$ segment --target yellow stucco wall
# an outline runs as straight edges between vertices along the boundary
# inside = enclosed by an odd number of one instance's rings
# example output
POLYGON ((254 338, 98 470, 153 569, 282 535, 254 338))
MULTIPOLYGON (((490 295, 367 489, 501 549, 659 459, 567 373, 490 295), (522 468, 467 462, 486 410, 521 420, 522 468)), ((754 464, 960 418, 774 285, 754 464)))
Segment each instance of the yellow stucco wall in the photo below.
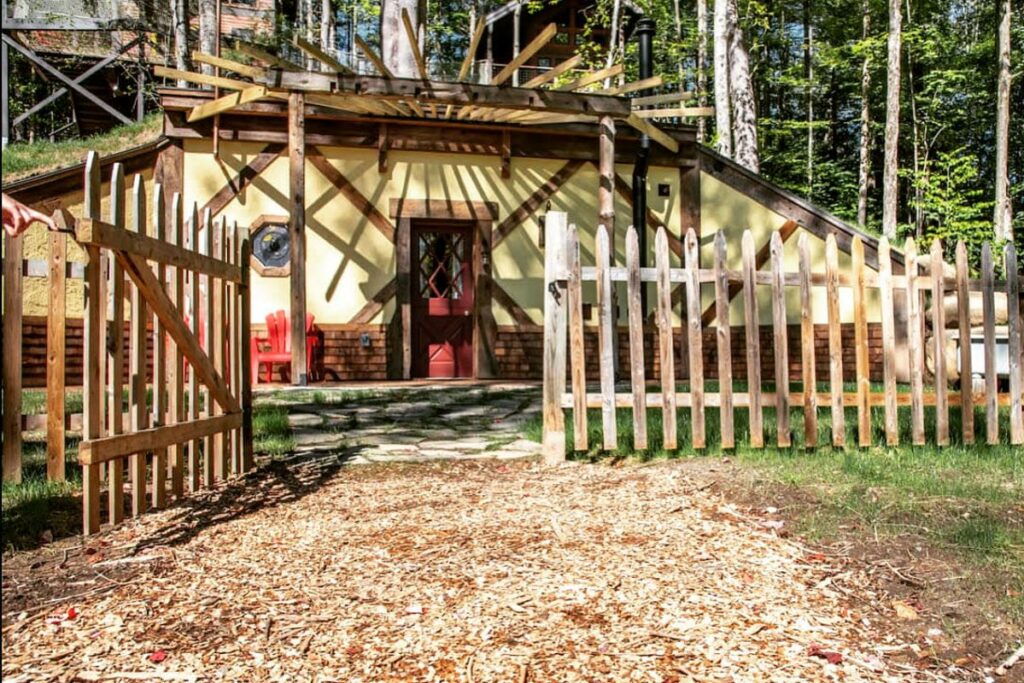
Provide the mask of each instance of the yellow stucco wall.
MULTIPOLYGON (((387 217, 391 198, 495 202, 499 208, 498 223, 507 217, 566 163, 560 160, 512 159, 511 178, 501 179, 499 156, 451 155, 394 151, 389 154, 389 173, 382 175, 377 171, 377 156, 373 150, 320 147, 328 160, 387 217)), ((320 323, 347 323, 396 272, 394 246, 309 162, 306 171, 307 233, 307 307, 320 323)), ((542 320, 543 255, 539 243, 540 226, 532 217, 509 234, 492 253, 492 272, 497 281, 539 325, 542 320)), ((202 205, 261 150, 260 144, 222 143, 220 161, 213 159, 208 142, 191 141, 185 144, 185 201, 202 205)), ((220 216, 250 227, 260 215, 286 215, 289 162, 279 157, 255 181, 225 207, 220 216)), ((582 228, 584 260, 592 260, 594 226, 596 222, 597 170, 587 163, 551 199, 551 209, 564 211, 582 228)), ((649 174, 652 190, 648 206, 678 233, 678 169, 652 168, 649 174), (657 183, 669 183, 672 189, 670 198, 656 197, 657 183)), ((253 321, 260 321, 271 311, 288 307, 288 278, 253 275, 253 321)), ((629 205, 616 196, 616 211, 619 218, 618 261, 624 259, 622 235, 630 214, 629 205)), ((514 320, 501 306, 493 306, 498 325, 513 324, 514 320)), ((374 322, 391 320, 393 301, 378 315, 374 322)), ((628 164, 617 169, 627 179, 632 168, 628 164)))
MULTIPOLYGON (((48 290, 48 280, 44 277, 25 277, 23 281, 24 297, 23 316, 43 316, 47 314, 48 290)), ((49 242, 47 230, 36 223, 23 236, 23 258, 47 261, 49 254, 49 242)), ((66 316, 73 318, 83 317, 84 285, 82 280, 68 278, 66 282, 66 316)), ((49 203, 50 211, 58 206, 68 210, 75 216, 83 216, 84 196, 82 190, 61 195, 58 201, 49 203)), ((70 236, 67 240, 67 258, 69 262, 82 263, 86 260, 84 251, 70 236)), ((153 172, 151 168, 140 173, 145 188, 147 211, 152 212, 153 172)), ((134 207, 130 192, 135 180, 133 176, 126 178, 126 224, 131 226, 134 219, 134 207)), ((110 218, 110 182, 103 182, 101 198, 101 207, 105 220, 110 218)), ((126 308, 126 316, 131 314, 126 308)))
MULTIPOLYGON (((707 173, 701 173, 701 262, 704 267, 712 267, 714 260, 714 240, 718 231, 725 230, 727 238, 727 262, 730 269, 740 270, 742 266, 741 240, 743 231, 749 228, 754 236, 755 252, 769 241, 771 232, 777 230, 786 222, 786 218, 718 180, 707 173)), ((802 234, 807 236, 813 272, 825 273, 825 241, 808 231, 799 228, 783 245, 784 272, 799 272, 798 240, 802 234)), ((813 322, 821 324, 827 323, 827 301, 824 287, 812 287, 812 300, 813 322)), ((765 325, 772 322, 771 293, 769 286, 758 286, 757 295, 760 324, 765 325)), ((786 287, 788 323, 800 323, 800 297, 798 287, 786 287)), ((853 302, 852 289, 840 288, 839 295, 841 321, 853 322, 853 302)), ((869 289, 866 298, 866 313, 869 322, 880 322, 880 307, 877 289, 869 289)), ((742 325, 744 321, 743 298, 737 295, 730 308, 730 320, 732 325, 742 325)), ((840 272, 849 273, 851 266, 851 257, 840 249, 838 263, 840 272)), ((714 301, 713 287, 707 286, 702 289, 702 311, 714 301)), ((768 272, 770 265, 766 263, 761 269, 768 272)))

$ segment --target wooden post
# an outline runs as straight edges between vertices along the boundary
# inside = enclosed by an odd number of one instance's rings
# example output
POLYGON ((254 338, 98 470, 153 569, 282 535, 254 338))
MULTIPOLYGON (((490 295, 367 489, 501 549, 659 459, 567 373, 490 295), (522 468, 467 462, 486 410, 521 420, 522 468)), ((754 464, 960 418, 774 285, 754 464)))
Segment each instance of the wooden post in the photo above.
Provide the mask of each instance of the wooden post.
MULTIPOLYGON (((184 356, 181 347, 172 341, 169 357, 170 376, 169 423, 177 424, 185 421, 184 390, 184 356)), ((183 441, 174 445, 171 451, 171 491, 176 500, 182 498, 184 493, 185 446, 183 441)), ((184 247, 183 216, 182 197, 176 192, 171 198, 171 221, 169 226, 168 243, 184 247)), ((180 315, 184 315, 184 290, 185 268, 173 266, 170 270, 169 294, 180 315)))
POLYGON ((800 285, 801 319, 801 348, 803 392, 804 444, 805 448, 815 448, 817 444, 817 389, 815 361, 815 345, 810 276, 812 268, 808 240, 806 231, 801 231, 798 241, 800 285))
POLYGON ((744 300, 749 409, 750 446, 761 449, 764 445, 761 394, 761 379, 759 334, 760 330, 758 307, 756 297, 755 257, 753 236, 749 229, 743 232, 741 244, 742 254, 743 295, 744 300))
MULTIPOLYGON (((159 316, 153 313, 153 342, 154 346, 153 359, 153 410, 152 423, 153 427, 167 425, 167 395, 166 391, 167 373, 167 345, 164 324, 160 321, 159 316)), ((168 448, 158 448, 153 452, 151 502, 154 507, 160 508, 166 506, 166 485, 168 454, 168 448)), ((165 205, 162 186, 154 183, 153 196, 152 236, 162 242, 165 238, 165 205)), ((166 273, 164 265, 158 262, 155 268, 157 280, 162 288, 166 288, 166 273)))
POLYGON ((291 378, 294 385, 304 386, 308 384, 306 357, 306 286, 305 275, 306 269, 305 246, 305 144, 304 121, 304 95, 300 92, 291 92, 289 96, 288 125, 289 178, 290 194, 290 210, 289 231, 291 240, 290 253, 291 317, 291 378))
POLYGON ((882 236, 879 241, 878 250, 879 270, 878 281, 881 309, 881 324, 883 348, 883 365, 885 410, 884 419, 887 445, 893 446, 898 444, 899 439, 898 416, 897 412, 895 348, 895 319, 890 246, 886 237, 882 236))
POLYGON ((866 281, 863 243, 859 236, 855 236, 851 246, 855 348, 856 396, 858 420, 858 444, 862 447, 871 446, 870 391, 867 321, 866 314, 866 281))
POLYGON ((946 358, 945 351, 944 271, 943 251, 941 241, 937 239, 932 242, 930 255, 932 287, 932 324, 935 385, 936 443, 941 446, 948 445, 949 439, 946 358))
MULTIPOLYGON (((229 301, 230 322, 227 348, 229 352, 230 366, 230 384, 232 392, 241 406, 241 376, 242 372, 241 357, 241 348, 242 344, 240 318, 241 312, 239 304, 239 286, 235 283, 229 283, 229 301)), ((241 432, 240 428, 229 433, 229 439, 231 446, 231 469, 233 474, 237 475, 242 473, 241 432)), ((238 224, 235 222, 232 227, 229 243, 231 247, 229 258, 232 264, 242 266, 241 253, 239 249, 242 237, 238 224)))
POLYGON ((773 336, 775 375, 777 446, 788 448, 791 444, 788 353, 788 332, 783 264, 783 247, 781 237, 778 231, 773 231, 770 238, 770 245, 773 336))
MULTIPOLYGON (((214 368, 218 375, 224 377, 225 360, 224 355, 225 329, 226 322, 224 312, 224 280, 211 277, 209 283, 208 301, 209 305, 208 314, 212 324, 211 358, 214 368)), ((215 478, 219 481, 227 478, 228 474, 224 432, 217 432, 212 437, 212 453, 215 478)), ((217 219, 213 225, 213 257, 220 261, 224 260, 226 244, 223 220, 217 219)), ((224 415, 224 407, 211 397, 212 416, 224 415)), ((293 359, 295 338, 293 333, 293 359)), ((304 334, 301 345, 305 345, 304 334)))
POLYGON ((613 355, 614 351, 613 338, 612 287, 610 268, 610 233, 603 225, 599 225, 595 237, 596 284, 598 312, 598 335, 600 384, 601 390, 603 449, 614 451, 617 447, 617 434, 614 365, 613 355))
POLYGON ((974 411, 973 388, 973 370, 971 360, 971 331, 968 256, 965 243, 960 239, 956 249, 956 271, 959 333, 960 341, 960 401, 963 444, 974 444, 974 411))
POLYGON ((691 398, 691 441, 693 449, 702 449, 706 446, 704 383, 702 339, 701 298, 699 268, 699 250, 698 237, 694 228, 690 227, 686 231, 685 237, 686 297, 686 318, 688 333, 689 382, 691 398))
MULTIPOLYGON (((189 292, 190 300, 189 320, 191 333, 199 338, 202 323, 200 315, 201 303, 200 274, 193 270, 190 274, 189 292)), ((195 439, 190 443, 188 459, 188 472, 189 492, 195 492, 201 488, 201 460, 200 455, 202 439, 195 439)), ((188 389, 189 399, 188 412, 190 420, 197 420, 200 415, 200 399, 201 391, 197 374, 194 368, 190 368, 188 389)), ((193 252, 200 253, 199 230, 199 218, 197 204, 193 203, 190 219, 189 242, 189 247, 193 252)))
POLYGON ((1021 358, 1022 348, 1022 338, 1020 300, 1020 276, 1014 243, 1009 242, 1004 249, 1007 284, 1008 321, 1009 337, 1008 344, 1009 366, 1010 410, 1010 442, 1014 445, 1024 444, 1024 413, 1022 413, 1022 392, 1024 388, 1024 369, 1021 358))
POLYGON ((633 405, 633 448, 637 451, 647 450, 647 445, 646 388, 644 362, 643 311, 641 299, 640 258, 637 230, 636 226, 630 226, 626 233, 625 248, 627 275, 627 314, 628 322, 631 394, 633 405))
MULTIPOLYGON (((203 349, 208 358, 213 359, 213 345, 214 331, 212 298, 215 280, 212 276, 206 275, 202 277, 202 282, 205 286, 205 292, 201 295, 203 338, 203 349)), ((203 438, 203 473, 202 482, 203 486, 210 487, 214 484, 215 470, 212 437, 208 436, 203 438)), ((204 230, 201 243, 200 252, 208 256, 215 256, 213 244, 214 225, 211 212, 207 209, 204 213, 203 222, 204 230)), ((211 417, 214 401, 213 395, 208 387, 202 387, 203 405, 201 413, 203 417, 211 417)))
POLYGON ((995 310, 994 265, 991 244, 987 242, 982 246, 981 268, 983 307, 984 361, 986 421, 986 444, 991 445, 999 444, 999 423, 995 347, 995 310))
POLYGON ((66 476, 65 467, 65 388, 66 278, 66 248, 67 234, 59 232, 51 232, 49 236, 49 287, 47 326, 47 476, 49 481, 64 481, 66 476))
POLYGON ((240 241, 240 260, 242 280, 239 287, 241 363, 240 384, 240 402, 242 413, 242 424, 240 435, 242 451, 241 458, 242 473, 247 472, 253 467, 252 419, 251 350, 250 344, 251 336, 250 270, 249 262, 250 246, 248 234, 243 232, 243 237, 240 241))
POLYGON ((4 290, 3 295, 3 407, 3 481, 19 483, 22 477, 22 445, 21 422, 22 378, 22 310, 23 288, 22 275, 23 239, 9 237, 4 233, 5 249, 3 263, 4 290))
MULTIPOLYGON (((615 162, 615 143, 616 129, 614 119, 608 115, 599 119, 599 151, 598 226, 603 226, 609 237, 608 261, 609 265, 615 265, 615 250, 616 240, 614 200, 616 175, 614 166, 615 162)), ((618 351, 619 346, 618 333, 618 301, 616 288, 613 283, 611 287, 611 338, 613 382, 618 373, 619 364, 618 351)))
POLYGON ((912 237, 907 239, 904 251, 904 259, 906 263, 908 324, 908 345, 911 393, 911 412, 912 444, 917 445, 924 445, 925 441, 923 396, 923 376, 924 358, 923 354, 921 298, 918 286, 918 272, 916 244, 912 237))
POLYGON ((826 238, 826 274, 830 373, 830 396, 832 443, 834 447, 843 447, 845 443, 845 414, 843 400, 843 381, 842 348, 838 285, 839 278, 837 242, 833 233, 829 233, 826 238))
MULTIPOLYGON (((87 264, 85 270, 83 408, 83 440, 89 441, 100 437, 102 423, 100 409, 104 393, 104 378, 100 371, 100 359, 104 352, 100 345, 100 329, 105 323, 105 312, 99 295, 101 278, 100 248, 86 245, 87 264)), ((100 481, 98 464, 83 465, 83 535, 97 533, 100 529, 100 481)), ((85 216, 97 220, 101 218, 100 199, 101 184, 99 155, 91 151, 87 157, 85 173, 85 216)))
POLYGON ((567 227, 567 215, 562 212, 548 212, 545 221, 545 245, 544 340, 543 371, 543 452, 545 466, 557 465, 565 460, 564 416, 561 405, 566 381, 566 318, 567 299, 564 276, 567 227))
MULTIPOLYGON (((115 259, 110 259, 110 276, 112 280, 109 290, 113 297, 113 308, 110 351, 111 382, 108 409, 110 434, 115 435, 123 433, 124 342, 124 297, 125 275, 122 265, 115 259)), ((108 519, 111 525, 120 523, 124 517, 124 457, 108 462, 108 519)), ((123 230, 125 225, 125 190, 124 171, 121 163, 115 163, 112 170, 110 184, 110 222, 117 228, 123 230)))
POLYGON ((579 235, 575 225, 570 225, 567 246, 569 264, 567 293, 568 293, 570 351, 571 363, 571 379, 573 399, 573 414, 574 448, 578 451, 586 451, 588 447, 588 433, 584 331, 582 308, 583 305, 579 235))
MULTIPOLYGON (((137 286, 132 286, 131 298, 130 367, 131 380, 129 385, 130 427, 134 433, 148 428, 147 391, 148 353, 147 316, 145 299, 137 286)), ((130 467, 132 514, 136 516, 143 514, 147 507, 146 489, 147 479, 147 453, 141 452, 130 456, 130 467)), ((142 176, 138 174, 134 176, 132 191, 133 205, 133 232, 140 235, 146 235, 146 192, 142 176)))
POLYGON ((672 290, 667 232, 665 226, 659 226, 655 240, 655 263, 657 282, 657 324, 659 340, 659 351, 662 398, 663 446, 665 450, 674 450, 678 448, 677 435, 677 416, 676 385, 674 362, 671 289, 672 290))
POLYGON ((720 408, 720 421, 721 445, 723 449, 731 449, 735 447, 731 346, 731 336, 729 306, 729 275, 727 271, 727 248, 724 230, 717 230, 714 241, 714 257, 716 316, 716 333, 718 357, 720 408))

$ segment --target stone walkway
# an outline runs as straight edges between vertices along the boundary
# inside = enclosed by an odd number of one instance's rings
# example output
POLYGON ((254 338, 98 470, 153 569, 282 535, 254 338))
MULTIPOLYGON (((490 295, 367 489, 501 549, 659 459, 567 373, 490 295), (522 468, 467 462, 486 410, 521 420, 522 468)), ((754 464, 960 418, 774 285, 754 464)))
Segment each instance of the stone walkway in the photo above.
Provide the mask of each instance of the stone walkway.
POLYGON ((524 430, 539 429, 540 391, 536 387, 516 385, 441 385, 426 387, 290 390, 277 390, 256 397, 258 403, 287 406, 298 456, 337 455, 349 464, 475 459, 516 459, 539 454, 541 444, 523 437, 524 430))

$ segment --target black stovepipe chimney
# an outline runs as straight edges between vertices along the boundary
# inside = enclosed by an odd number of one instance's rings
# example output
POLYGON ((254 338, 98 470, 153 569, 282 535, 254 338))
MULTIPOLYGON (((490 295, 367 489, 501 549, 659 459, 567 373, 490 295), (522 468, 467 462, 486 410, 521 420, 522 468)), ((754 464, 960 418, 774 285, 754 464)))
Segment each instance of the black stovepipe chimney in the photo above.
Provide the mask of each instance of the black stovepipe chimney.
MULTIPOLYGON (((638 233, 638 242, 641 266, 647 266, 647 228, 646 224, 647 204, 647 181, 650 147, 649 135, 641 134, 638 143, 632 178, 633 218, 632 222, 638 233)), ((652 39, 657 27, 653 19, 643 18, 638 21, 635 31, 638 45, 639 79, 643 80, 652 76, 652 39)), ((642 308, 646 316, 647 304, 646 287, 641 290, 642 308)), ((639 95, 649 94, 649 90, 644 90, 639 95)))

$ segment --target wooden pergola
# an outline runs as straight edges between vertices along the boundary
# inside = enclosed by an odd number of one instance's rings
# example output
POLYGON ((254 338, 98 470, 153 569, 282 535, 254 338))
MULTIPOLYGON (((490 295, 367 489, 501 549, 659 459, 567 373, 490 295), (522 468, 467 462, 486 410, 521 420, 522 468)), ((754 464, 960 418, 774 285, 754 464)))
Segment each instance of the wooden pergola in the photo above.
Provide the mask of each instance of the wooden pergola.
POLYGON ((250 58, 251 64, 195 52, 192 60, 214 67, 213 75, 156 67, 156 75, 214 88, 214 99, 194 105, 185 116, 189 124, 212 118, 215 153, 219 139, 220 115, 255 110, 262 102, 287 101, 287 143, 290 171, 289 212, 292 358, 293 382, 305 385, 307 380, 303 321, 306 317, 305 248, 305 121, 308 107, 338 111, 348 117, 385 121, 392 119, 433 122, 440 136, 448 124, 491 124, 508 128, 598 126, 598 162, 600 177, 598 190, 599 222, 612 231, 617 180, 614 168, 616 125, 625 124, 676 155, 680 142, 654 124, 655 119, 706 116, 714 113, 712 108, 681 106, 693 93, 647 94, 663 84, 660 75, 605 89, 602 84, 624 72, 623 64, 589 71, 579 69, 582 59, 576 55, 518 87, 510 87, 513 74, 556 35, 556 26, 551 24, 518 54, 514 60, 485 83, 467 82, 475 50, 484 30, 483 20, 479 23, 455 81, 432 80, 408 15, 402 16, 417 68, 418 78, 397 78, 368 44, 357 38, 357 44, 378 73, 373 75, 356 74, 321 49, 297 37, 293 45, 321 68, 314 71, 251 44, 236 43, 236 50, 250 58))

